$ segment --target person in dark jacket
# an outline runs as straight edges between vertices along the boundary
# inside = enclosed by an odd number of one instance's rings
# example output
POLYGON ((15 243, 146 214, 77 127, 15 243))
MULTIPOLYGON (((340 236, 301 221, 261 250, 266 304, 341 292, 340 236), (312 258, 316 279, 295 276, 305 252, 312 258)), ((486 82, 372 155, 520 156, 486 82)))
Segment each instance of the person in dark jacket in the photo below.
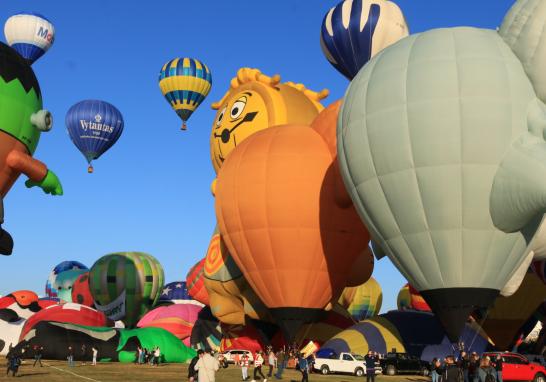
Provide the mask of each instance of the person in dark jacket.
POLYGON ((499 382, 503 382, 502 374, 503 366, 503 360, 501 354, 497 354, 495 361, 494 360, 495 369, 497 373, 497 381, 499 382))
POLYGON ((454 357, 450 355, 445 358, 445 365, 442 371, 442 382, 462 382, 464 378, 462 371, 456 363, 454 357))
POLYGON ((487 356, 482 358, 480 362, 480 366, 478 370, 478 382, 493 382, 497 380, 497 373, 495 369, 491 364, 490 358, 487 356))
POLYGON ((377 359, 373 351, 369 350, 368 354, 364 357, 366 366, 366 377, 367 375, 366 381, 369 382, 375 382, 375 366, 377 359))
POLYGON ((470 360, 467 353, 463 351, 460 356, 459 362, 459 366, 463 373, 464 381, 465 382, 469 382, 469 366, 470 360))
POLYGON ((281 379, 285 368, 286 368, 288 359, 287 355, 285 353, 284 349, 281 349, 277 354, 277 371, 275 375, 276 380, 277 379, 281 379))
POLYGON ((436 358, 434 358, 431 363, 431 382, 439 382, 439 377, 441 373, 441 366, 440 361, 436 358))
POLYGON ((299 369, 302 374, 302 378, 301 382, 308 382, 309 367, 307 359, 305 358, 303 353, 301 353, 298 359, 298 363, 299 369))
POLYGON ((14 354, 8 357, 8 367, 7 374, 5 375, 9 375, 9 371, 13 372, 12 373, 12 376, 15 377, 21 364, 21 358, 18 354, 14 354))
POLYGON ((199 360, 199 355, 203 354, 203 350, 199 349, 196 356, 192 358, 192 359, 189 366, 188 375, 188 381, 191 382, 197 381, 198 373, 197 369, 195 371, 195 366, 199 360))
POLYGON ((480 361, 479 357, 476 352, 473 352, 470 357, 469 361, 468 370, 468 376, 469 382, 474 382, 477 380, 478 376, 478 371, 480 363, 480 361))
POLYGON ((41 346, 36 346, 34 352, 34 362, 33 367, 35 367, 38 362, 40 365, 40 367, 43 367, 41 360, 43 355, 43 347, 41 346))

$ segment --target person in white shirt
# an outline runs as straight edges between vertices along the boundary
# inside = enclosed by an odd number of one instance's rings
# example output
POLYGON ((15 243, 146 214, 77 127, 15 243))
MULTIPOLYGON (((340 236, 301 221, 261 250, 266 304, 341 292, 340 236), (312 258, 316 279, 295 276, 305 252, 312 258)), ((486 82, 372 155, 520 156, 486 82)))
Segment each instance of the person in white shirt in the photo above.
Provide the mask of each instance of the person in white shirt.
POLYGON ((261 369, 264 362, 264 359, 261 351, 258 351, 254 360, 254 371, 253 378, 252 382, 256 382, 256 378, 258 374, 261 376, 264 381, 264 382, 268 382, 264 375, 261 369))
POLYGON ((92 365, 95 366, 96 366, 97 362, 98 349, 97 348, 93 346, 92 349, 92 365))
POLYGON ((157 346, 154 351, 154 360, 155 366, 159 366, 161 353, 159 346, 157 346))
POLYGON ((210 355, 209 351, 199 354, 199 360, 195 366, 195 370, 198 371, 198 382, 215 382, 215 375, 219 368, 219 363, 217 359, 210 355))

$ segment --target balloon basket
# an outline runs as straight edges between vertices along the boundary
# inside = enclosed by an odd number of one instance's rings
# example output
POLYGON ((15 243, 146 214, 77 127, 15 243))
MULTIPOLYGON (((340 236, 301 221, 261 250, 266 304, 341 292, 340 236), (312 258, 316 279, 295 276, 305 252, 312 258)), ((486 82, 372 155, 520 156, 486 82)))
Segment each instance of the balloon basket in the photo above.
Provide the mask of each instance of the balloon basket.
POLYGON ((185 122, 184 122, 181 127, 181 131, 183 131, 187 130, 187 126, 185 122))
POLYGON ((89 165, 87 171, 90 175, 91 174, 94 172, 94 169, 92 165, 89 165))

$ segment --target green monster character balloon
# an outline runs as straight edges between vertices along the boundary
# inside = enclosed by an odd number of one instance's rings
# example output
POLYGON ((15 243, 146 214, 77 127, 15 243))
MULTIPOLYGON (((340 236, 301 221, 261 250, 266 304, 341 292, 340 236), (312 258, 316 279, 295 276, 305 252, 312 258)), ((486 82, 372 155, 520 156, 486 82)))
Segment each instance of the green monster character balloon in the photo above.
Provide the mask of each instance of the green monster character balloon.
MULTIPOLYGON (((31 67, 16 51, 0 42, 0 197, 4 198, 20 174, 24 174, 29 178, 25 183, 27 187, 40 186, 46 194, 62 195, 62 188, 58 178, 52 171, 48 170, 45 164, 32 158, 37 146, 41 132, 48 132, 52 127, 52 118, 50 113, 42 108, 42 98, 39 84, 31 67)), ((0 228, 0 254, 11 255, 13 247, 13 241, 9 233, 0 228)), ((0 224, 3 224, 3 206, 0 199, 0 224)))
POLYGON ((444 327, 451 341, 456 342, 471 311, 489 306, 520 267, 528 265, 540 243, 538 232, 546 206, 546 90, 546 2, 539 0, 517 1, 498 32, 466 27, 433 30, 409 36, 379 53, 354 78, 346 94, 338 123, 338 153, 345 184, 374 241, 376 255, 386 254, 414 287, 419 290, 444 327))
POLYGON ((121 252, 107 255, 102 257, 91 267, 89 281, 96 308, 105 313, 110 320, 122 320, 127 327, 134 327, 138 321, 158 300, 164 286, 164 272, 159 262, 151 255, 139 252, 121 252))

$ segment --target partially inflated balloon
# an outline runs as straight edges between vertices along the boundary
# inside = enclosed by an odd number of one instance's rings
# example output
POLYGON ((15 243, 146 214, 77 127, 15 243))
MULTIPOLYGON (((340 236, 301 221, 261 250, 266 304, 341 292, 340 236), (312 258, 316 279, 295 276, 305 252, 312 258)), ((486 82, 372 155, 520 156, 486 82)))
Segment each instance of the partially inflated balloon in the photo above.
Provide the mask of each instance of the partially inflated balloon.
POLYGON ((72 302, 91 307, 94 307, 94 302, 93 297, 90 290, 89 283, 89 272, 85 272, 78 277, 74 283, 72 287, 72 302))
POLYGON ((161 70, 159 76, 159 86, 164 96, 176 113, 183 120, 183 125, 182 129, 186 130, 186 122, 199 105, 201 104, 210 91, 212 84, 212 76, 210 70, 205 64, 198 60, 190 58, 175 58, 164 65, 161 70))
MULTIPOLYGON (((545 209, 546 179, 543 162, 546 152, 543 136, 546 106, 538 98, 522 64, 496 31, 470 28, 434 29, 410 36, 387 48, 369 62, 353 80, 346 94, 338 125, 338 153, 345 184, 380 251, 385 253, 406 278, 421 294, 445 327, 451 341, 456 342, 470 313, 477 308, 488 308, 524 261, 532 255, 533 239, 545 209)), ((546 39, 541 39, 541 47, 546 49, 546 39)))
POLYGON ((357 287, 348 287, 344 289, 339 301, 340 305, 346 309, 357 322, 374 316, 378 314, 381 308, 382 302, 382 290, 378 282, 374 278, 370 278, 367 282, 357 287))
POLYGON ((127 328, 134 326, 142 315, 146 313, 158 300, 164 284, 164 272, 159 262, 151 255, 139 252, 121 252, 107 255, 102 257, 91 267, 89 284, 97 309, 105 313, 113 321, 122 320, 127 328))
POLYGON ((366 249, 361 252, 353 264, 351 268, 351 272, 348 277, 346 283, 346 287, 355 287, 364 284, 371 277, 374 267, 374 257, 368 246, 366 249))
POLYGON ((48 19, 41 15, 36 13, 21 13, 11 16, 6 22, 4 28, 4 33, 8 44, 12 47, 31 64, 43 55, 53 44, 55 35, 55 29, 53 25, 48 19))
POLYGON ((92 173, 93 169, 91 162, 97 159, 116 143, 123 131, 124 123, 123 117, 120 111, 114 106, 108 102, 97 100, 86 100, 77 103, 70 108, 66 116, 66 124, 69 136, 74 144, 84 156, 89 164, 88 171, 92 173))
POLYGON ((409 32, 404 16, 398 6, 393 2, 385 0, 345 0, 329 11, 323 21, 321 31, 321 45, 323 52, 328 60, 338 71, 351 80, 366 63, 381 50, 407 36, 409 32))
POLYGON ((399 310, 413 310, 430 312, 431 310, 427 303, 417 290, 409 284, 405 284, 399 292, 397 299, 397 305, 399 310))
MULTIPOLYGON (((54 268, 50 273, 47 280, 46 284, 45 291, 46 296, 54 298, 58 298, 59 291, 57 287, 60 283, 56 281, 60 274, 72 270, 73 274, 77 273, 73 271, 81 271, 76 275, 76 279, 79 274, 87 272, 89 270, 87 266, 77 261, 63 261, 54 267, 54 268)), ((63 282, 66 290, 68 286, 72 287, 72 284, 68 284, 63 282)), ((60 277, 66 281, 67 278, 63 276, 60 277)))
POLYGON ((194 299, 199 302, 205 305, 209 305, 210 303, 208 293, 205 287, 204 282, 204 269, 205 259, 201 259, 200 261, 191 268, 186 277, 186 283, 189 295, 194 299))
POLYGON ((254 290, 267 307, 271 308, 273 317, 282 325, 289 342, 302 322, 315 320, 330 301, 344 287, 352 264, 367 245, 368 235, 352 206, 340 206, 336 200, 336 180, 334 168, 335 159, 322 136, 310 126, 300 125, 287 125, 268 128, 250 136, 233 150, 219 171, 216 198, 216 214, 220 231, 232 256, 254 290))

